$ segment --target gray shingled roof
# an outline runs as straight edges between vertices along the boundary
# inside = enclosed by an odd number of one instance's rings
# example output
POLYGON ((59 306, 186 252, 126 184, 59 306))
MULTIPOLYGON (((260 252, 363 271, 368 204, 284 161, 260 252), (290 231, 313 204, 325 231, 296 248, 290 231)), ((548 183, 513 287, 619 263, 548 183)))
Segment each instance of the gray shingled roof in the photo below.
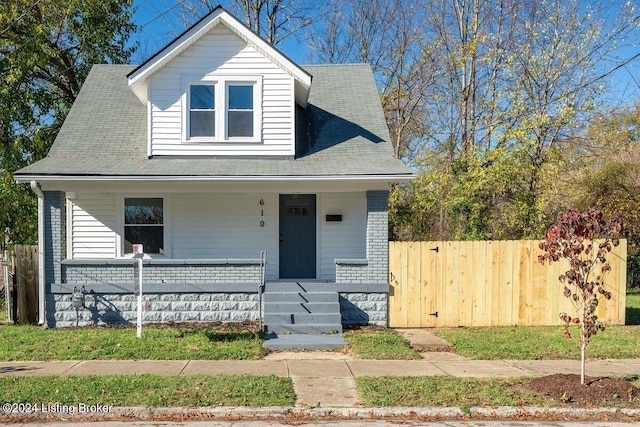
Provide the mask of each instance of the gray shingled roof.
POLYGON ((185 177, 290 176, 311 177, 345 175, 354 176, 365 175, 411 175, 411 170, 394 158, 387 129, 370 66, 362 64, 352 65, 329 65, 303 67, 314 77, 307 110, 297 109, 302 115, 297 120, 307 120, 308 135, 301 135, 297 144, 297 155, 295 159, 243 158, 147 158, 147 117, 146 108, 128 87, 126 75, 135 68, 128 65, 97 65, 92 68, 47 157, 16 172, 16 178, 58 176, 97 176, 116 179, 124 176, 185 177))

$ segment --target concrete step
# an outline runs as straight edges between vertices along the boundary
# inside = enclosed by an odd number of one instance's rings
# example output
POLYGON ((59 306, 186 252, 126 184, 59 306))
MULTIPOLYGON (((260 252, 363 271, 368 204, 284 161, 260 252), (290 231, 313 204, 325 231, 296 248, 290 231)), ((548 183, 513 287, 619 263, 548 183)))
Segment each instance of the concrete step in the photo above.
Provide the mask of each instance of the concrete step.
POLYGON ((336 292, 268 292, 263 294, 263 299, 265 303, 290 303, 294 302, 301 303, 339 303, 339 294, 336 292))
POLYGON ((267 283, 266 290, 263 296, 264 300, 264 319, 265 331, 269 333, 300 334, 321 334, 342 332, 340 305, 338 292, 322 289, 323 283, 316 283, 308 284, 293 282, 267 283))
POLYGON ((330 334, 326 335, 310 334, 271 334, 265 336, 264 347, 273 350, 290 350, 294 349, 301 350, 327 350, 341 348, 347 345, 342 334, 330 334))
POLYGON ((334 303, 320 302, 312 302, 308 303, 304 302, 265 302, 265 313, 287 313, 291 314, 310 313, 339 313, 339 306, 334 303))
POLYGON ((275 324, 307 325, 313 324, 341 325, 341 317, 340 313, 271 313, 265 312, 264 323, 268 325, 275 324))
POLYGON ((300 282, 293 281, 289 282, 267 282, 265 285, 265 292, 313 292, 334 291, 335 287, 335 283, 313 282, 300 282))
POLYGON ((341 334, 343 330, 341 324, 298 324, 276 323, 271 323, 269 324, 265 324, 265 332, 269 334, 341 334))

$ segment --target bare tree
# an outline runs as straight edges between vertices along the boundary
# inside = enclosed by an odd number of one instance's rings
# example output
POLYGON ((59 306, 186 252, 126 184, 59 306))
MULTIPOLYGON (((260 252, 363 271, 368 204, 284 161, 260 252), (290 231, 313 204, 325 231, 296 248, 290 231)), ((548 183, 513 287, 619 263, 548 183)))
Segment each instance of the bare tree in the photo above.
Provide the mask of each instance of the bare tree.
POLYGON ((318 26, 320 30, 309 35, 308 43, 318 61, 331 63, 364 62, 371 65, 381 94, 382 103, 390 130, 396 158, 407 158, 412 150, 413 143, 421 139, 424 134, 423 119, 428 86, 434 83, 436 70, 429 52, 433 50, 423 42, 424 13, 415 0, 352 0, 348 2, 332 0, 329 12, 323 17, 318 26))
MULTIPOLYGON (((178 0, 178 7, 165 17, 167 21, 177 19, 181 24, 181 28, 185 28, 221 4, 240 17, 248 27, 273 45, 276 46, 289 37, 314 24, 318 16, 322 16, 325 6, 323 2, 287 0, 225 0, 221 2, 216 0, 178 0)), ((158 7, 158 14, 163 13, 163 8, 166 12, 168 6, 162 0, 158 7)))

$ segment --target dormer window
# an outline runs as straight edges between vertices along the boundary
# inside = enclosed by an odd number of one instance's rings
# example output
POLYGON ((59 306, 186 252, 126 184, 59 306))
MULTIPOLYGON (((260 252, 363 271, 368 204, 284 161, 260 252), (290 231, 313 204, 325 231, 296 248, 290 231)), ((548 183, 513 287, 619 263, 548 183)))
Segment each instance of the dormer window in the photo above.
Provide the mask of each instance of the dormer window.
POLYGON ((189 116, 189 137, 215 137, 216 122, 215 99, 215 85, 211 84, 204 85, 200 84, 190 85, 189 99, 190 97, 189 116))
POLYGON ((253 137, 254 133, 253 108, 253 84, 229 84, 228 91, 227 129, 229 138, 238 137, 253 137))
POLYGON ((249 142, 260 142, 261 130, 261 78, 257 77, 245 78, 217 76, 208 76, 197 81, 185 80, 185 89, 183 101, 183 135, 185 142, 223 143, 228 142, 244 143, 249 142))

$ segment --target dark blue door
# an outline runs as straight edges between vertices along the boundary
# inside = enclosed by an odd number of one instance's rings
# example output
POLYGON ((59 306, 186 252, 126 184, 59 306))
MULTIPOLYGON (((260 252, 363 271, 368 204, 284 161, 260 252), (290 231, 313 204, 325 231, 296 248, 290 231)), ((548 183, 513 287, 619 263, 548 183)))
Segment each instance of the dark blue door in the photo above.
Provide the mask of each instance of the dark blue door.
POLYGON ((280 195, 279 208, 279 226, 280 238, 279 269, 281 278, 316 278, 316 196, 311 194, 295 194, 293 195, 280 195))

